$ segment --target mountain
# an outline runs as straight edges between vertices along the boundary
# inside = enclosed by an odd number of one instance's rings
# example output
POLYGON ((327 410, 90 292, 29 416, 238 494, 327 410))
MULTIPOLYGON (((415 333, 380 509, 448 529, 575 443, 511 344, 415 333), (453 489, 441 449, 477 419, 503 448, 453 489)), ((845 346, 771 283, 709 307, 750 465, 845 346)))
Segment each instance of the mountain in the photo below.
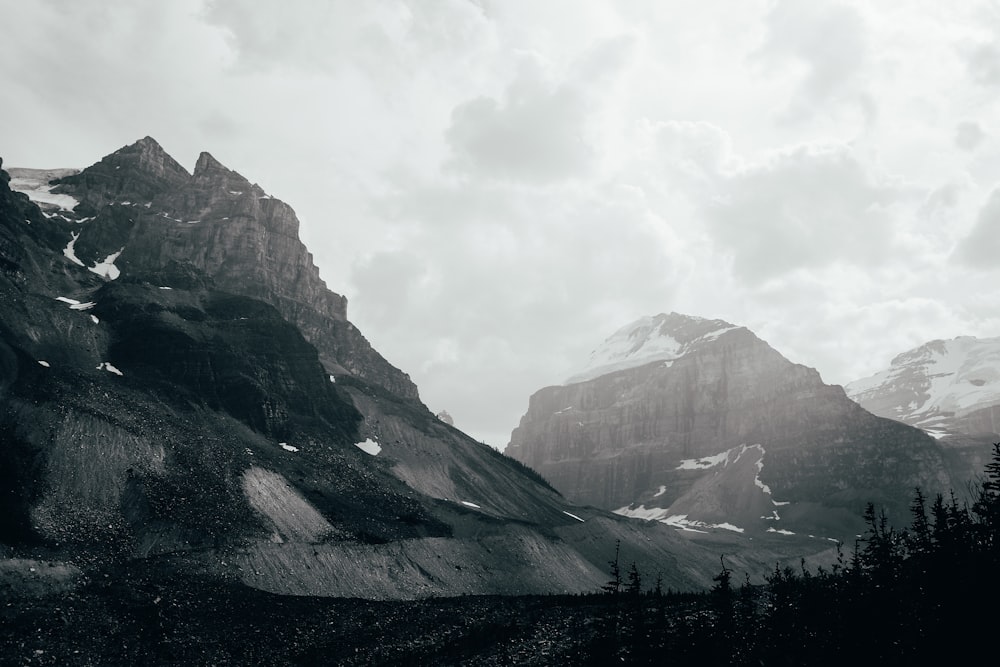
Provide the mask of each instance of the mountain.
MULTIPOLYGON (((646 572, 662 571, 665 586, 686 590, 710 585, 721 550, 731 554, 748 545, 733 538, 698 544, 664 525, 646 526, 597 508, 575 506, 524 465, 467 436, 427 410, 408 376, 383 358, 347 318, 347 299, 327 289, 299 236, 294 210, 204 152, 190 173, 148 136, 81 170, 0 170, 0 439, 0 591, 12 581, 60 591, 100 576, 131 577, 137 572, 169 570, 284 594, 395 598, 468 593, 593 592, 604 582, 615 543, 646 572)), ((729 562, 760 572, 787 554, 781 542, 761 541, 729 562)), ((794 554, 817 552, 806 544, 794 554)))
POLYGON ((1000 439, 1000 338, 981 338, 962 336, 949 340, 934 340, 896 356, 888 368, 868 377, 848 383, 845 388, 848 395, 870 412, 920 428, 938 440, 952 459, 952 467, 961 471, 966 478, 982 470, 987 460, 989 444, 1000 439))
POLYGON ((848 383, 844 388, 849 396, 871 412, 921 428, 936 437, 959 434, 974 435, 992 435, 1000 432, 1000 338, 979 338, 963 336, 948 340, 935 340, 898 355, 891 362, 889 368, 868 377, 848 383))
POLYGON ((824 384, 816 370, 790 362, 746 328, 722 322, 672 313, 643 318, 617 331, 594 351, 586 367, 561 384, 536 391, 505 452, 539 471, 570 500, 693 530, 720 529, 759 535, 766 532, 801 533, 846 539, 860 532, 859 516, 868 500, 882 505, 903 522, 914 486, 941 491, 952 483, 943 453, 933 439, 915 428, 870 414, 848 398, 841 387, 824 384))

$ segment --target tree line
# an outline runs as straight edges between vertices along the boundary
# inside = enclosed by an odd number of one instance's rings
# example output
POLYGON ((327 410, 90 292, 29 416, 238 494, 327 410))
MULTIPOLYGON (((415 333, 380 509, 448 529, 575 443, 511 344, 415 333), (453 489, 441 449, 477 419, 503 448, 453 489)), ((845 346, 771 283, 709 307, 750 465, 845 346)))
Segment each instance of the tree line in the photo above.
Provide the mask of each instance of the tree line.
POLYGON ((643 578, 633 562, 626 570, 620 562, 620 542, 609 565, 610 577, 599 594, 606 600, 597 630, 576 657, 581 664, 716 665, 920 665, 950 659, 961 663, 995 659, 1000 638, 991 634, 1000 629, 1000 443, 995 443, 984 477, 972 486, 971 501, 959 501, 954 493, 927 498, 917 487, 910 506, 910 526, 900 529, 890 523, 885 513, 869 503, 864 513, 866 530, 846 552, 839 544, 836 563, 811 571, 802 560, 798 568, 775 566, 760 585, 752 585, 748 574, 738 583, 723 559, 711 590, 703 594, 681 594, 663 590, 659 575, 654 586, 643 588, 643 578))

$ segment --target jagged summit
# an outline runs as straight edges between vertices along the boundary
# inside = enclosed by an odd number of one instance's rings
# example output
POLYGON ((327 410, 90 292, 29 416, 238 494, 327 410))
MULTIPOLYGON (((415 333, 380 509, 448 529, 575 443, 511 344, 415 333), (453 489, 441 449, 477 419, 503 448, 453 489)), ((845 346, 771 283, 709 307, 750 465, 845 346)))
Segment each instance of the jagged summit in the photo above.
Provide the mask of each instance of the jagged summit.
POLYGON ((85 205, 84 213, 90 213, 112 203, 120 201, 150 201, 157 196, 174 188, 181 187, 192 177, 188 171, 166 152, 158 142, 147 136, 106 156, 100 161, 78 173, 53 181, 53 192, 74 196, 85 205))
POLYGON ((66 260, 104 276, 122 275, 130 279, 158 280, 179 262, 208 275, 218 288, 271 303, 317 347, 329 373, 356 375, 410 399, 418 399, 417 389, 408 376, 384 360, 346 319, 347 299, 329 290, 298 234, 300 222, 291 207, 266 193, 242 175, 224 166, 207 151, 200 154, 193 174, 188 172, 149 136, 109 154, 77 174, 69 175, 45 186, 62 206, 58 218, 69 224, 61 233, 66 260))
MULTIPOLYGON (((890 367, 871 376, 848 383, 844 388, 849 396, 873 413, 917 426, 938 437, 960 432, 982 432, 986 425, 966 422, 975 414, 1000 404, 1000 338, 981 338, 963 336, 948 340, 934 340, 896 356, 891 362, 890 367)), ((991 423, 989 430, 997 430, 991 423)))
POLYGON ((568 378, 564 384, 586 381, 605 374, 639 366, 656 361, 671 361, 688 352, 696 344, 713 339, 728 331, 741 328, 719 319, 708 319, 671 312, 641 318, 621 328, 605 340, 603 344, 593 351, 585 367, 568 378))
POLYGON ((207 151, 200 152, 200 154, 195 166, 194 173, 194 177, 197 178, 209 172, 216 171, 220 171, 229 174, 236 174, 222 164, 207 151))

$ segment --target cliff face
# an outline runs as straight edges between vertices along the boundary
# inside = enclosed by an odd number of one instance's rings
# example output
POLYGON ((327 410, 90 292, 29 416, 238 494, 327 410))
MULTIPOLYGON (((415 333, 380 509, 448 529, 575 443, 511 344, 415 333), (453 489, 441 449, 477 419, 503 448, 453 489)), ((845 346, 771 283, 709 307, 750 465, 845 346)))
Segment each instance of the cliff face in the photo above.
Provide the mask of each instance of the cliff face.
POLYGON ((155 281, 175 263, 189 264, 211 278, 218 289, 266 301, 278 309, 318 350, 330 373, 355 375, 408 399, 418 400, 417 390, 407 375, 384 360, 346 318, 347 300, 328 289, 298 235, 299 222, 292 209, 237 173, 226 168, 207 153, 201 153, 192 175, 172 159, 153 139, 147 137, 112 154, 78 174, 58 179, 54 191, 76 198, 81 203, 64 218, 86 221, 79 225, 74 246, 76 257, 89 267, 97 265, 113 255, 116 268, 132 276, 155 281))
POLYGON ((513 432, 507 453, 539 471, 571 500, 661 520, 676 516, 711 524, 728 524, 745 529, 790 528, 844 528, 841 519, 861 509, 865 501, 885 502, 903 511, 914 485, 946 489, 949 481, 940 452, 932 439, 914 429, 871 415, 848 399, 840 387, 825 385, 815 370, 789 362, 750 331, 721 322, 670 314, 654 317, 652 329, 641 321, 622 330, 594 353, 597 368, 611 371, 591 377, 591 371, 576 375, 584 380, 542 389, 531 397, 527 413, 513 432), (723 473, 733 478, 727 484, 706 481, 723 473), (733 491, 739 485, 760 491, 757 495, 733 491), (739 460, 744 461, 742 474, 732 472, 739 460), (808 506, 825 508, 809 515, 808 506), (776 524, 775 510, 786 523, 776 524), (744 464, 752 453, 754 466, 744 464), (641 364, 631 367, 629 356, 641 364))

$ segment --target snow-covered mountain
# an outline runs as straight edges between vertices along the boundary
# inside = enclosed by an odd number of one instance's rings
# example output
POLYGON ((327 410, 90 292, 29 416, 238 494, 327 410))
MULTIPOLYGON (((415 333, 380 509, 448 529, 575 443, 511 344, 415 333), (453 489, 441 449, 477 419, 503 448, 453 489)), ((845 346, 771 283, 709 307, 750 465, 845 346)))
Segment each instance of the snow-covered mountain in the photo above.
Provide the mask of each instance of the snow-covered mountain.
POLYGON ((610 373, 640 366, 656 361, 670 362, 728 331, 739 328, 721 320, 711 320, 671 313, 644 317, 620 329, 605 340, 603 344, 593 351, 586 366, 567 379, 564 384, 582 382, 610 373))
POLYGON ((866 501, 877 502, 904 516, 914 486, 945 491, 953 483, 942 447, 920 430, 872 414, 848 399, 841 387, 825 384, 815 370, 789 361, 746 328, 722 321, 669 313, 640 319, 616 331, 594 351, 588 364, 564 384, 541 389, 530 398, 528 410, 513 433, 506 452, 542 473, 568 499, 688 529, 813 534, 849 539, 861 528, 857 522, 866 501))
POLYGON ((948 340, 935 340, 896 356, 888 368, 868 377, 851 382, 845 386, 847 394, 870 412, 918 427, 938 438, 959 434, 974 435, 997 432, 997 424, 994 420, 994 408, 1000 405, 1000 338, 979 338, 964 336, 948 340))

